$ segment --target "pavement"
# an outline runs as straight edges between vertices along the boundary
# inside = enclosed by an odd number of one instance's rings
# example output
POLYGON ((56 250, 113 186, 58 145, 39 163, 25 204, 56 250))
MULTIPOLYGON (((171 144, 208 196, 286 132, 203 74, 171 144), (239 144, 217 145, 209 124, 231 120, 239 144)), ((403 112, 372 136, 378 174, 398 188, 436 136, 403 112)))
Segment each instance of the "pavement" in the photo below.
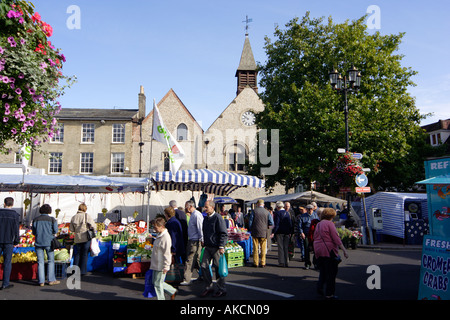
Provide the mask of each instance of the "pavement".
POLYGON ((407 250, 422 251, 422 245, 409 245, 405 244, 389 243, 376 243, 372 245, 364 245, 362 244, 358 245, 358 248, 364 249, 385 250, 407 250))
POLYGON ((377 243, 373 245, 359 245, 356 250, 349 249, 349 258, 340 263, 336 284, 336 293, 339 297, 338 304, 331 304, 329 308, 323 297, 317 294, 316 288, 319 272, 313 269, 305 269, 298 250, 287 268, 278 267, 277 247, 273 246, 267 255, 267 264, 265 268, 255 268, 248 264, 242 267, 230 268, 226 281, 227 293, 225 297, 215 298, 211 296, 199 298, 205 284, 200 280, 188 286, 179 286, 175 301, 157 301, 155 297, 149 298, 143 296, 145 281, 144 277, 139 277, 93 272, 81 278, 81 288, 71 289, 69 279, 63 279, 59 285, 39 287, 36 280, 13 281, 14 288, 0 291, 0 306, 15 310, 21 310, 21 315, 26 315, 37 310, 48 309, 54 314, 83 316, 77 310, 91 316, 131 316, 135 315, 158 316, 163 312, 165 317, 218 318, 244 318, 248 320, 254 315, 269 319, 292 315, 292 310, 303 315, 317 315, 315 310, 320 310, 321 316, 336 316, 336 312, 341 315, 360 316, 365 312, 396 309, 400 309, 403 315, 417 316, 422 310, 423 305, 417 301, 421 261, 421 246, 384 243, 377 243), (378 266, 380 274, 380 289, 370 289, 368 283, 373 275, 369 267, 378 266))
MULTIPOLYGON (((345 300, 378 300, 389 299, 412 300, 417 297, 417 285, 420 269, 421 246, 384 243, 379 243, 372 245, 361 245, 355 250, 349 249, 349 259, 343 261, 339 268, 337 286, 341 288, 341 298, 345 300), (367 290, 366 282, 368 265, 379 265, 383 271, 383 291, 367 290)), ((203 290, 204 286, 203 282, 199 281, 189 286, 180 286, 176 300, 200 301, 211 300, 246 300, 259 301, 276 300, 281 301, 304 300, 324 300, 315 294, 315 287, 318 277, 318 271, 313 269, 306 270, 298 252, 287 269, 278 267, 277 254, 277 249, 274 245, 267 255, 267 268, 256 268, 247 266, 229 269, 227 280, 228 296, 218 299, 211 297, 203 299, 198 296, 203 290)), ((62 279, 60 285, 39 287, 36 280, 30 280, 12 281, 14 288, 0 291, 0 300, 57 300, 61 301, 90 300, 156 300, 156 298, 147 298, 143 296, 145 280, 142 276, 138 277, 108 273, 93 272, 81 278, 80 288, 70 288, 72 282, 67 279, 62 279)))

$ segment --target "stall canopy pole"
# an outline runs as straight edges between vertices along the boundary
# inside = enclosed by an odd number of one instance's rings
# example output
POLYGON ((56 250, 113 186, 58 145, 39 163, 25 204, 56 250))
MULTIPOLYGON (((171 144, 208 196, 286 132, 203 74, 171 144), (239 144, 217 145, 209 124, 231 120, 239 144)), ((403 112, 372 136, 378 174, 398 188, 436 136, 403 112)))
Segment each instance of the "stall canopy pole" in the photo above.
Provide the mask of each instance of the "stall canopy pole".
MULTIPOLYGON (((147 205, 147 229, 147 233, 149 233, 149 226, 150 208, 150 204, 152 185, 152 154, 153 136, 154 116, 155 116, 154 109, 154 106, 153 108, 152 124, 151 129, 150 149, 149 170, 149 179, 148 183, 147 200, 148 198, 147 205)), ((155 107, 155 102, 154 100, 153 107, 154 105, 155 107)))

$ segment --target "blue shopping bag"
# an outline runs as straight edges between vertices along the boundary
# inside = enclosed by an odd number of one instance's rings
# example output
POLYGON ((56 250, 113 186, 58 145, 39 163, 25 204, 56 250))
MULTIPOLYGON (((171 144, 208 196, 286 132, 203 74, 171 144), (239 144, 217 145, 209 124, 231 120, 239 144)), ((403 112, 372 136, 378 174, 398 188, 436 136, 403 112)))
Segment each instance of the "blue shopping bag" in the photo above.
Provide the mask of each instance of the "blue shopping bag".
POLYGON ((228 273, 228 268, 227 261, 225 255, 226 254, 221 254, 219 261, 219 275, 221 278, 226 277, 227 277, 228 273))
POLYGON ((153 271, 150 269, 146 272, 145 277, 145 286, 143 296, 147 298, 151 298, 156 296, 156 292, 155 289, 153 285, 152 279, 153 271))

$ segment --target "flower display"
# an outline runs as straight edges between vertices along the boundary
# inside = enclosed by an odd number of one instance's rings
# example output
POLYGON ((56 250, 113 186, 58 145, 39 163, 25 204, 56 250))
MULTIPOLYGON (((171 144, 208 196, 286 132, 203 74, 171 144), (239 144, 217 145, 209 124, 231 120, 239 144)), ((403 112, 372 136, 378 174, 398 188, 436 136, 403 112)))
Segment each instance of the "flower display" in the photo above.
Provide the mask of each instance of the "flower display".
POLYGON ((336 166, 331 170, 330 175, 330 182, 332 186, 338 187, 350 187, 354 185, 356 176, 363 173, 362 168, 358 161, 354 158, 352 154, 348 152, 339 156, 336 162, 336 166))
POLYGON ((19 145, 29 144, 36 151, 42 142, 48 141, 57 129, 55 117, 61 110, 61 106, 57 99, 64 93, 64 89, 72 84, 74 78, 70 78, 63 75, 62 70, 63 64, 66 60, 65 56, 47 40, 53 35, 53 28, 47 23, 43 21, 39 13, 34 12, 32 3, 21 0, 5 0, 0 3, 0 28, 2 32, 0 36, 0 116, 3 120, 0 132, 0 152, 5 153, 12 152, 6 146, 6 141, 12 141, 19 145), (61 87, 62 80, 66 80, 66 84, 61 87))
POLYGON ((362 234, 360 231, 356 230, 355 230, 351 232, 353 233, 352 234, 351 237, 357 240, 361 239, 363 235, 362 234))

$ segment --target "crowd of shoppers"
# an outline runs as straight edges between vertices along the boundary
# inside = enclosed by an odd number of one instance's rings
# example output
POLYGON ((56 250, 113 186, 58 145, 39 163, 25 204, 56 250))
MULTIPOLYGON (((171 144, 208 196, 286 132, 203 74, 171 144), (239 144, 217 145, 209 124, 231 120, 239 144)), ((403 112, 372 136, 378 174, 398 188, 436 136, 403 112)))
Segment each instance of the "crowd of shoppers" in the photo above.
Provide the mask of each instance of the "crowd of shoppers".
MULTIPOLYGON (((276 208, 266 207, 263 200, 258 200, 254 209, 245 214, 240 209, 227 212, 222 208, 216 212, 216 203, 207 200, 202 208, 197 208, 192 200, 185 203, 184 209, 177 207, 176 201, 170 201, 169 206, 164 209, 164 214, 151 222, 154 233, 150 268, 153 272, 152 281, 158 300, 164 300, 167 293, 173 300, 178 291, 166 281, 166 276, 174 264, 182 264, 184 271, 181 286, 192 285, 194 271, 198 273, 197 281, 202 280, 204 285, 200 297, 214 296, 219 298, 227 294, 225 278, 219 272, 219 259, 224 253, 228 238, 227 228, 224 217, 235 219, 237 226, 248 227, 252 237, 253 253, 253 267, 266 267, 266 255, 271 246, 271 240, 276 242, 278 250, 278 267, 288 267, 293 258, 293 246, 300 247, 301 259, 305 264, 305 270, 313 266, 320 271, 316 291, 328 299, 335 299, 335 283, 340 259, 339 248, 343 251, 344 258, 348 258, 348 254, 340 239, 333 221, 337 212, 331 208, 319 210, 314 202, 298 209, 296 215, 289 202, 276 201, 276 208), (213 270, 217 280, 213 282, 213 270)), ((59 284, 55 277, 54 252, 51 243, 58 231, 56 219, 50 216, 52 209, 47 203, 39 208, 40 215, 32 221, 32 231, 35 236, 35 248, 38 260, 38 284, 42 286, 59 284), (45 260, 47 260, 47 276, 45 272, 45 260)), ((10 284, 11 263, 14 246, 19 243, 19 214, 13 209, 14 199, 8 196, 4 201, 4 208, 0 209, 0 254, 4 257, 3 270, 3 283, 0 290, 9 289, 14 285, 10 284)), ((74 234, 74 265, 79 266, 81 275, 87 274, 87 262, 90 249, 91 240, 88 234, 89 229, 96 229, 96 223, 87 212, 87 207, 83 202, 71 220, 69 228, 74 234)))

